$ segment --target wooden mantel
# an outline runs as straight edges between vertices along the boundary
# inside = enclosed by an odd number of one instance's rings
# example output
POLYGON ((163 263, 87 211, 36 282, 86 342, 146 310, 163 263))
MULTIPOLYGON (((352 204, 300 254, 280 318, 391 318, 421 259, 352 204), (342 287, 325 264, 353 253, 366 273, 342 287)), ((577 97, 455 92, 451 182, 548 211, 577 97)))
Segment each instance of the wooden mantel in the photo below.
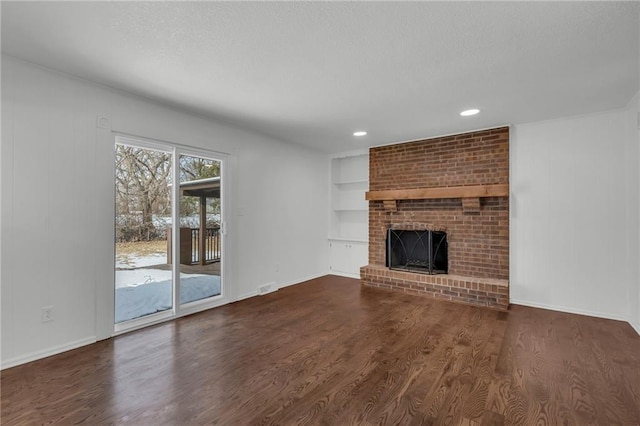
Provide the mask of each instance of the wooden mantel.
POLYGON ((507 197, 509 194, 509 188, 508 184, 495 184, 493 185, 459 186, 453 187, 440 187, 390 190, 372 191, 368 191, 365 196, 366 200, 374 201, 395 200, 427 199, 446 198, 472 198, 495 197, 507 197))
POLYGON ((509 184, 495 184, 493 185, 459 186, 451 187, 439 187, 408 189, 368 191, 365 196, 366 200, 373 201, 383 201, 386 210, 396 211, 396 200, 402 200, 432 199, 445 198, 461 198, 463 202, 464 211, 475 211, 479 210, 479 199, 486 197, 508 197, 509 193, 509 184))

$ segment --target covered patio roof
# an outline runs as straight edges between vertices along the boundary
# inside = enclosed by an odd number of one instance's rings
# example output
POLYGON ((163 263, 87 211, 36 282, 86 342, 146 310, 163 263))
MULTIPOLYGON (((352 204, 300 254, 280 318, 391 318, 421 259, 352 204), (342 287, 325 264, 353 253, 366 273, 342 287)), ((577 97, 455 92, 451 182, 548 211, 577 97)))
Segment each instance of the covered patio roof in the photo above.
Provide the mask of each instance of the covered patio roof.
POLYGON ((189 181, 181 183, 180 186, 181 194, 187 196, 193 196, 211 198, 220 198, 220 177, 211 177, 213 178, 208 178, 189 181))
MULTIPOLYGON (((200 224, 198 232, 199 265, 206 265, 206 258, 205 254, 207 249, 207 238, 208 234, 206 224, 206 198, 220 198, 220 187, 221 181, 220 177, 210 177, 212 178, 199 179, 180 183, 180 189, 181 195, 188 196, 199 197, 199 220, 200 224)), ((194 250, 190 243, 180 247, 181 253, 180 252, 181 263, 186 264, 191 264, 191 252, 183 258, 182 249, 190 250, 194 250)))

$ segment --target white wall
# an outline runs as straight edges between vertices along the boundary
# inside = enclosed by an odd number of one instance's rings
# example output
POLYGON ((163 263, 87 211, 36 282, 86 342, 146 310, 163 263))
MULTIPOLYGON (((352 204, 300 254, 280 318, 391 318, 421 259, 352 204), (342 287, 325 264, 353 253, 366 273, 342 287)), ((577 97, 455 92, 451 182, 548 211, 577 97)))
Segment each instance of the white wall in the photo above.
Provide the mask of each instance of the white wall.
MULTIPOLYGON (((636 262, 638 270, 638 280, 636 284, 636 296, 635 315, 635 319, 632 324, 638 333, 640 334, 640 252, 638 257, 632 261, 636 262)), ((636 122, 637 126, 636 132, 638 145, 640 146, 640 95, 638 95, 637 98, 638 99, 637 106, 636 122)), ((640 192, 640 149, 637 157, 638 161, 637 165, 638 169, 638 192, 640 192)), ((638 194, 639 199, 638 206, 639 217, 640 215, 640 194, 638 194)), ((639 228, 638 236, 639 242, 640 246, 640 230, 639 228)), ((638 221, 640 222, 640 216, 638 221)))
POLYGON ((626 184, 627 210, 627 241, 628 279, 629 285, 628 298, 630 305, 629 322, 640 335, 640 92, 632 99, 627 108, 627 135, 626 156, 627 162, 626 166, 627 174, 626 184))
POLYGON ((225 284, 231 291, 228 301, 255 295, 257 286, 273 280, 280 287, 325 274, 328 264, 326 207, 328 202, 326 154, 282 142, 154 103, 81 80, 2 56, 2 128, 1 181, 2 189, 1 352, 2 366, 6 367, 108 337, 113 329, 114 230, 113 225, 113 131, 227 153, 231 170, 226 189, 230 191, 226 261, 230 267, 225 284), (41 306, 54 305, 55 322, 43 324, 40 319, 41 306), (111 129, 97 127, 97 116, 108 117, 111 129))
POLYGON ((513 126, 510 143, 511 193, 511 265, 510 290, 512 303, 534 306, 629 321, 633 307, 629 297, 637 283, 638 226, 637 193, 638 160, 637 147, 632 145, 627 131, 628 111, 620 110, 513 126))
MULTIPOLYGON (((637 163, 636 162, 638 181, 638 186, 636 190, 637 201, 636 206, 638 214, 638 222, 640 222, 640 91, 635 95, 635 107, 632 106, 629 108, 630 114, 628 121, 630 130, 630 137, 629 144, 637 143, 637 149, 638 155, 636 155, 637 163), (635 131, 635 139, 634 136, 634 129, 635 131)), ((637 257, 631 260, 636 263, 636 277, 635 288, 632 292, 632 298, 635 291, 635 297, 634 299, 636 303, 632 302, 631 320, 630 323, 640 335, 640 248, 638 248, 637 257)), ((640 223, 638 225, 638 245, 640 246, 640 223)), ((640 10, 638 10, 638 17, 640 21, 640 10)), ((638 56, 640 70, 640 53, 638 56)))

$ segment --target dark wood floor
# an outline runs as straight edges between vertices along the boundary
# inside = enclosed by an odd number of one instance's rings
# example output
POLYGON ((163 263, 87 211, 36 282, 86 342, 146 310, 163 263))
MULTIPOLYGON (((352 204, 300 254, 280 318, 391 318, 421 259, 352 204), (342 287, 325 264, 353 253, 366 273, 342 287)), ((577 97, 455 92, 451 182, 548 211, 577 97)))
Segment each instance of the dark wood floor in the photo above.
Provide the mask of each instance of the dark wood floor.
POLYGON ((627 323, 516 306, 506 313, 360 287, 357 280, 326 276, 313 281, 122 336, 2 372, 1 425, 76 424, 186 425, 191 424, 246 425, 351 425, 385 424, 390 425, 451 425, 640 424, 640 338, 627 323))

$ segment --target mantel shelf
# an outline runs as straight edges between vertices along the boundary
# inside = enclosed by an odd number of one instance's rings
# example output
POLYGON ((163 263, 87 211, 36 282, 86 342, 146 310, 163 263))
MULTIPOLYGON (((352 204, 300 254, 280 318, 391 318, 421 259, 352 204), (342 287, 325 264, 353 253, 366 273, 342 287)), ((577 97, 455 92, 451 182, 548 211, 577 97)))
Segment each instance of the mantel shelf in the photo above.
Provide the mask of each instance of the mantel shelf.
POLYGON ((343 186, 350 185, 367 184, 368 182, 368 178, 364 178, 362 179, 357 179, 342 181, 338 181, 332 183, 335 185, 343 186))
POLYGON ((410 189, 370 191, 366 192, 365 196, 366 200, 374 201, 416 200, 421 199, 456 198, 473 198, 496 197, 508 197, 509 193, 509 188, 508 184, 495 184, 493 185, 459 186, 453 187, 438 187, 410 189))

